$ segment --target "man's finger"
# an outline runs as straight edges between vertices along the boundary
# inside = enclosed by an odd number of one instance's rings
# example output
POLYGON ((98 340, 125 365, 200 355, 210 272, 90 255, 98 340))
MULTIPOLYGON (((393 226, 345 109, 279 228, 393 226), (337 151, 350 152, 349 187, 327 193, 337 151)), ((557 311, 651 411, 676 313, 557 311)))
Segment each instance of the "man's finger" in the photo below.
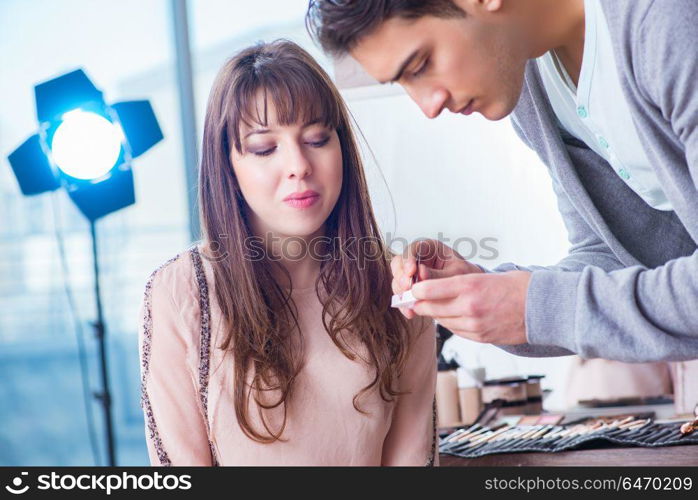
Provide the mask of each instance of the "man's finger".
POLYGON ((398 308, 407 319, 411 319, 415 317, 416 314, 412 309, 408 308, 398 308))
POLYGON ((435 240, 424 239, 422 240, 418 240, 412 243, 408 248, 408 257, 416 262, 417 259, 429 267, 440 267, 440 263, 438 257, 439 242, 435 240))
POLYGON ((412 292, 414 297, 419 300, 443 300, 453 298, 468 291, 468 287, 469 281, 476 279, 476 275, 458 275, 447 278, 433 279, 416 283, 412 288, 412 292))
POLYGON ((416 261, 407 259, 403 263, 403 267, 401 275, 399 279, 398 283, 403 291, 410 289, 412 285, 412 279, 417 270, 416 261))
POLYGON ((465 314, 463 310, 462 304, 455 298, 444 300, 418 300, 413 309, 417 315, 424 316, 428 316, 434 318, 439 318, 439 321, 446 318, 461 317, 465 314))
POLYGON ((405 273, 406 263, 404 258, 400 255, 396 255, 391 260, 390 265, 393 278, 391 286, 394 294, 398 294, 403 292, 410 288, 411 284, 411 275, 410 273, 409 278, 405 279, 405 273))
POLYGON ((419 269, 419 274, 420 280, 427 280, 447 278, 453 276, 453 270, 436 269, 420 264, 419 269))
POLYGON ((403 257, 400 255, 396 255, 391 258, 390 265, 391 271, 394 277, 397 273, 398 273, 402 271, 403 265, 403 257))
POLYGON ((476 328, 477 325, 472 325, 469 319, 457 318, 435 318, 441 326, 451 331, 460 337, 482 343, 483 341, 482 337, 483 333, 480 329, 476 328))

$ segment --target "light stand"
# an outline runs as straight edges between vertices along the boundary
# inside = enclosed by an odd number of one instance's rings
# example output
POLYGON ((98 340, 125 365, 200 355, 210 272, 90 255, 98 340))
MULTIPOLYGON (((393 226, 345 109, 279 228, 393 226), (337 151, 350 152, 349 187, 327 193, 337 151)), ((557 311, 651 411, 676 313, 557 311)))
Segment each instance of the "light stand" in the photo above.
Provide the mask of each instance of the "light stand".
POLYGON ((111 406, 111 395, 109 385, 109 380, 107 360, 106 329, 103 314, 100 289, 100 276, 96 230, 96 222, 93 220, 89 220, 94 274, 94 291, 97 317, 93 324, 96 338, 98 343, 102 388, 101 392, 95 392, 94 396, 102 405, 104 413, 106 438, 107 443, 108 466, 115 466, 116 462, 115 458, 116 454, 111 406))
POLYGON ((9 155, 8 159, 23 194, 29 196, 65 187, 69 196, 89 222, 93 262, 96 317, 93 325, 98 345, 101 382, 101 390, 93 394, 103 407, 109 467, 116 465, 116 457, 112 403, 109 381, 106 332, 100 286, 100 272, 96 228, 96 220, 135 203, 133 176, 131 161, 145 152, 162 139, 163 135, 149 101, 126 101, 107 105, 101 93, 82 70, 78 69, 34 86, 39 130, 9 155))

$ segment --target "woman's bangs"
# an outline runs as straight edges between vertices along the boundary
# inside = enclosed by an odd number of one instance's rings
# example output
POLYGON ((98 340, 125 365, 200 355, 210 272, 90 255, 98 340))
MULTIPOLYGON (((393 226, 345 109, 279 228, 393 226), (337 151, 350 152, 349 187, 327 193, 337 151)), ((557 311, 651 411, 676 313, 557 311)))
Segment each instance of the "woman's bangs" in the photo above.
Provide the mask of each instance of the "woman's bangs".
POLYGON ((234 103, 229 115, 231 142, 241 152, 240 128, 242 124, 251 127, 259 126, 268 128, 268 111, 270 104, 274 108, 278 121, 277 125, 286 126, 297 124, 307 125, 313 123, 320 123, 334 130, 339 126, 342 114, 337 99, 332 90, 325 82, 311 74, 312 69, 301 67, 279 67, 273 69, 265 68, 238 81, 237 89, 233 89, 234 103))

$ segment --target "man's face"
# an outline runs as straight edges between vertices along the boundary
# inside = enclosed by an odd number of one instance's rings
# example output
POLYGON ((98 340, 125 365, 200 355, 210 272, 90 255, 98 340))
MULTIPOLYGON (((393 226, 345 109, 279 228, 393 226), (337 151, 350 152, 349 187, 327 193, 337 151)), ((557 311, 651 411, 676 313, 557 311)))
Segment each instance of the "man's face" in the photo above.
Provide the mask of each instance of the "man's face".
POLYGON ((452 112, 467 114, 478 112, 490 120, 500 120, 511 112, 518 101, 521 90, 525 64, 531 49, 524 34, 523 24, 517 13, 486 10, 478 2, 456 1, 466 12, 464 17, 441 18, 426 16, 416 19, 391 18, 382 23, 378 28, 361 39, 351 54, 370 75, 382 83, 399 82, 428 118, 436 118, 444 108, 452 112))

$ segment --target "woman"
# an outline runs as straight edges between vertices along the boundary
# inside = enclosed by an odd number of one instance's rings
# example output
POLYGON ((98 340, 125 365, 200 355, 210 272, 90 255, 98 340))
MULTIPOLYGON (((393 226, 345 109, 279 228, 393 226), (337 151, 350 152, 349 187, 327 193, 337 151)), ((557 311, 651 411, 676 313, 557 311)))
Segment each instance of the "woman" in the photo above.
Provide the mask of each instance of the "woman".
POLYGON ((391 306, 389 258, 372 212, 361 162, 344 103, 326 73, 302 48, 286 40, 247 48, 225 64, 213 85, 206 114, 199 184, 200 212, 204 241, 162 265, 149 278, 141 310, 140 344, 143 408, 146 419, 146 436, 151 463, 163 465, 433 465, 436 458, 433 400, 435 387, 435 333, 433 323, 408 321, 391 306))

